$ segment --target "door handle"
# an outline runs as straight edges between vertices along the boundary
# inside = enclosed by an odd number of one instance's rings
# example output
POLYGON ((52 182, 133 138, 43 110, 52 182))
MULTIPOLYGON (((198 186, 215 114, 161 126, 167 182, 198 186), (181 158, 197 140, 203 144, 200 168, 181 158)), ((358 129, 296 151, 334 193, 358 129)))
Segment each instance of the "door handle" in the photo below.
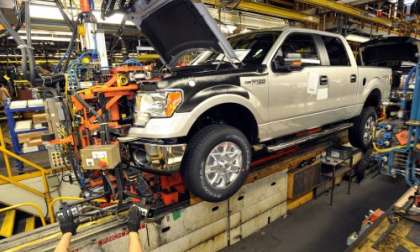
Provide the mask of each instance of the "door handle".
POLYGON ((328 76, 324 75, 320 76, 320 85, 328 85, 328 76))
POLYGON ((357 75, 356 74, 352 74, 350 77, 350 82, 353 83, 357 81, 357 75))

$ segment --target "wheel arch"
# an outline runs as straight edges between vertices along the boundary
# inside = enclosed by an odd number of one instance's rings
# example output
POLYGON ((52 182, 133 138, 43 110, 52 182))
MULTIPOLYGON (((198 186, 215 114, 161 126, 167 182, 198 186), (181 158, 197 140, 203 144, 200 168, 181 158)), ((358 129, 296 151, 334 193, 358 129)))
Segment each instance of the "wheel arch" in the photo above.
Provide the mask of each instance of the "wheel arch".
POLYGON ((199 115, 190 128, 187 137, 188 138, 192 137, 198 130, 210 124, 226 124, 234 127, 238 129, 244 133, 250 143, 253 144, 258 142, 258 122, 256 117, 249 107, 241 103, 230 101, 231 102, 226 102, 214 104, 210 107, 209 107, 199 115))
POLYGON ((379 113, 381 108, 382 94, 380 90, 378 88, 374 88, 369 94, 366 99, 364 103, 363 108, 371 106, 375 108, 377 112, 378 113, 379 113))

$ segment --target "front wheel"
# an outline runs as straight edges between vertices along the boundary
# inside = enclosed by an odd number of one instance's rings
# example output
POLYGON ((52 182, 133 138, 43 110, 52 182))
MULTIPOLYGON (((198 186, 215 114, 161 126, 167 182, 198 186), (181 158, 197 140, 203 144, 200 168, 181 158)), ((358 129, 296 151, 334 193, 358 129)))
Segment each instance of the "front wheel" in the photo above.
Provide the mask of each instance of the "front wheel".
POLYGON ((185 184, 190 192, 206 201, 215 202, 226 200, 236 192, 242 185, 248 173, 251 161, 251 148, 247 139, 243 133, 236 128, 226 125, 210 125, 198 131, 191 139, 188 144, 188 149, 183 163, 182 172, 185 184))
POLYGON ((353 120, 354 125, 349 129, 349 140, 352 145, 361 149, 365 151, 371 148, 372 143, 373 139, 373 132, 377 122, 377 115, 376 111, 374 107, 365 107, 362 111, 361 115, 357 117, 353 120))

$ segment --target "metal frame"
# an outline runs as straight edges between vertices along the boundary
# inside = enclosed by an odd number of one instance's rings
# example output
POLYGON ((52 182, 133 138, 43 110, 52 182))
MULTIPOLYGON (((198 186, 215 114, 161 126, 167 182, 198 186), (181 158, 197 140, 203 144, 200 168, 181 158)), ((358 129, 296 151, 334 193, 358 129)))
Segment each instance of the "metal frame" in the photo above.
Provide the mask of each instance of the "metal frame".
MULTIPOLYGON (((5 143, 2 129, 0 126, 0 152, 2 153, 4 162, 5 163, 6 173, 5 175, 0 175, 0 182, 12 184, 17 187, 33 194, 44 199, 47 203, 51 202, 51 197, 48 182, 46 175, 51 174, 51 170, 45 168, 31 161, 26 159, 15 153, 7 149, 5 143), (29 166, 38 171, 36 172, 27 174, 24 178, 30 178, 41 177, 41 181, 43 186, 44 191, 40 191, 37 189, 27 185, 20 182, 22 180, 21 175, 15 176, 13 174, 11 165, 10 161, 10 157, 15 159, 20 162, 29 166)), ((42 210, 40 216, 42 218, 42 210)))
POLYGON ((45 218, 44 218, 41 207, 40 208, 37 204, 29 202, 26 202, 22 203, 7 207, 0 209, 0 213, 9 211, 10 210, 16 209, 24 206, 28 206, 34 208, 38 213, 41 220, 42 225, 45 226, 46 224, 45 218))
MULTIPOLYGON (((39 107, 30 107, 19 109, 11 109, 10 106, 10 102, 9 102, 5 105, 4 109, 7 119, 7 123, 9 130, 9 132, 11 139, 13 151, 17 154, 24 154, 22 151, 21 147, 19 142, 18 135, 21 134, 39 131, 47 130, 48 128, 33 129, 25 131, 17 132, 15 130, 16 122, 14 118, 14 114, 16 113, 31 112, 41 112, 45 110, 43 106, 39 107)), ((23 172, 23 167, 24 169, 22 162, 17 162, 16 166, 20 172, 23 172)), ((42 151, 42 148, 41 150, 38 151, 42 151)))

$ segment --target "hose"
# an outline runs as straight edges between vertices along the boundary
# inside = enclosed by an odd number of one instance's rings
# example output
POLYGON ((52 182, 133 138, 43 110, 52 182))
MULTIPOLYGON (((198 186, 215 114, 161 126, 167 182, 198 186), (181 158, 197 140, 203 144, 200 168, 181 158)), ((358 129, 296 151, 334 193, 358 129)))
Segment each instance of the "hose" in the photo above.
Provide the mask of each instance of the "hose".
POLYGON ((71 30, 72 34, 69 44, 65 53, 57 65, 54 70, 55 73, 62 72, 66 72, 70 58, 70 56, 74 49, 77 36, 77 22, 73 22, 64 11, 64 7, 61 1, 59 0, 55 0, 56 5, 58 8, 65 22, 71 30))
MULTIPOLYGON (((373 149, 374 149, 376 153, 386 153, 390 152, 394 150, 405 148, 408 144, 406 145, 400 145, 392 147, 386 148, 379 148, 375 143, 375 141, 372 141, 373 149)), ((376 130, 377 129, 373 128, 373 137, 377 136, 376 135, 376 130)))
POLYGON ((74 94, 74 95, 77 100, 85 107, 88 109, 88 112, 94 114, 95 116, 99 116, 98 115, 95 109, 89 104, 77 93, 74 94))
POLYGON ((88 109, 88 112, 96 116, 96 117, 100 123, 106 123, 103 119, 96 111, 94 107, 93 107, 89 104, 77 93, 75 93, 74 96, 82 105, 88 109))
POLYGON ((118 29, 117 33, 112 36, 114 37, 111 43, 111 46, 109 55, 109 59, 110 65, 112 65, 113 53, 118 44, 118 41, 121 45, 121 49, 123 56, 123 61, 125 61, 128 57, 128 52, 126 44, 123 38, 122 37, 123 30, 127 19, 127 17, 125 14, 118 29))
POLYGON ((76 161, 75 157, 74 159, 74 154, 71 148, 69 148, 69 149, 67 152, 67 157, 70 163, 76 178, 82 190, 86 189, 85 188, 85 182, 83 174, 80 169, 80 167, 76 161))

